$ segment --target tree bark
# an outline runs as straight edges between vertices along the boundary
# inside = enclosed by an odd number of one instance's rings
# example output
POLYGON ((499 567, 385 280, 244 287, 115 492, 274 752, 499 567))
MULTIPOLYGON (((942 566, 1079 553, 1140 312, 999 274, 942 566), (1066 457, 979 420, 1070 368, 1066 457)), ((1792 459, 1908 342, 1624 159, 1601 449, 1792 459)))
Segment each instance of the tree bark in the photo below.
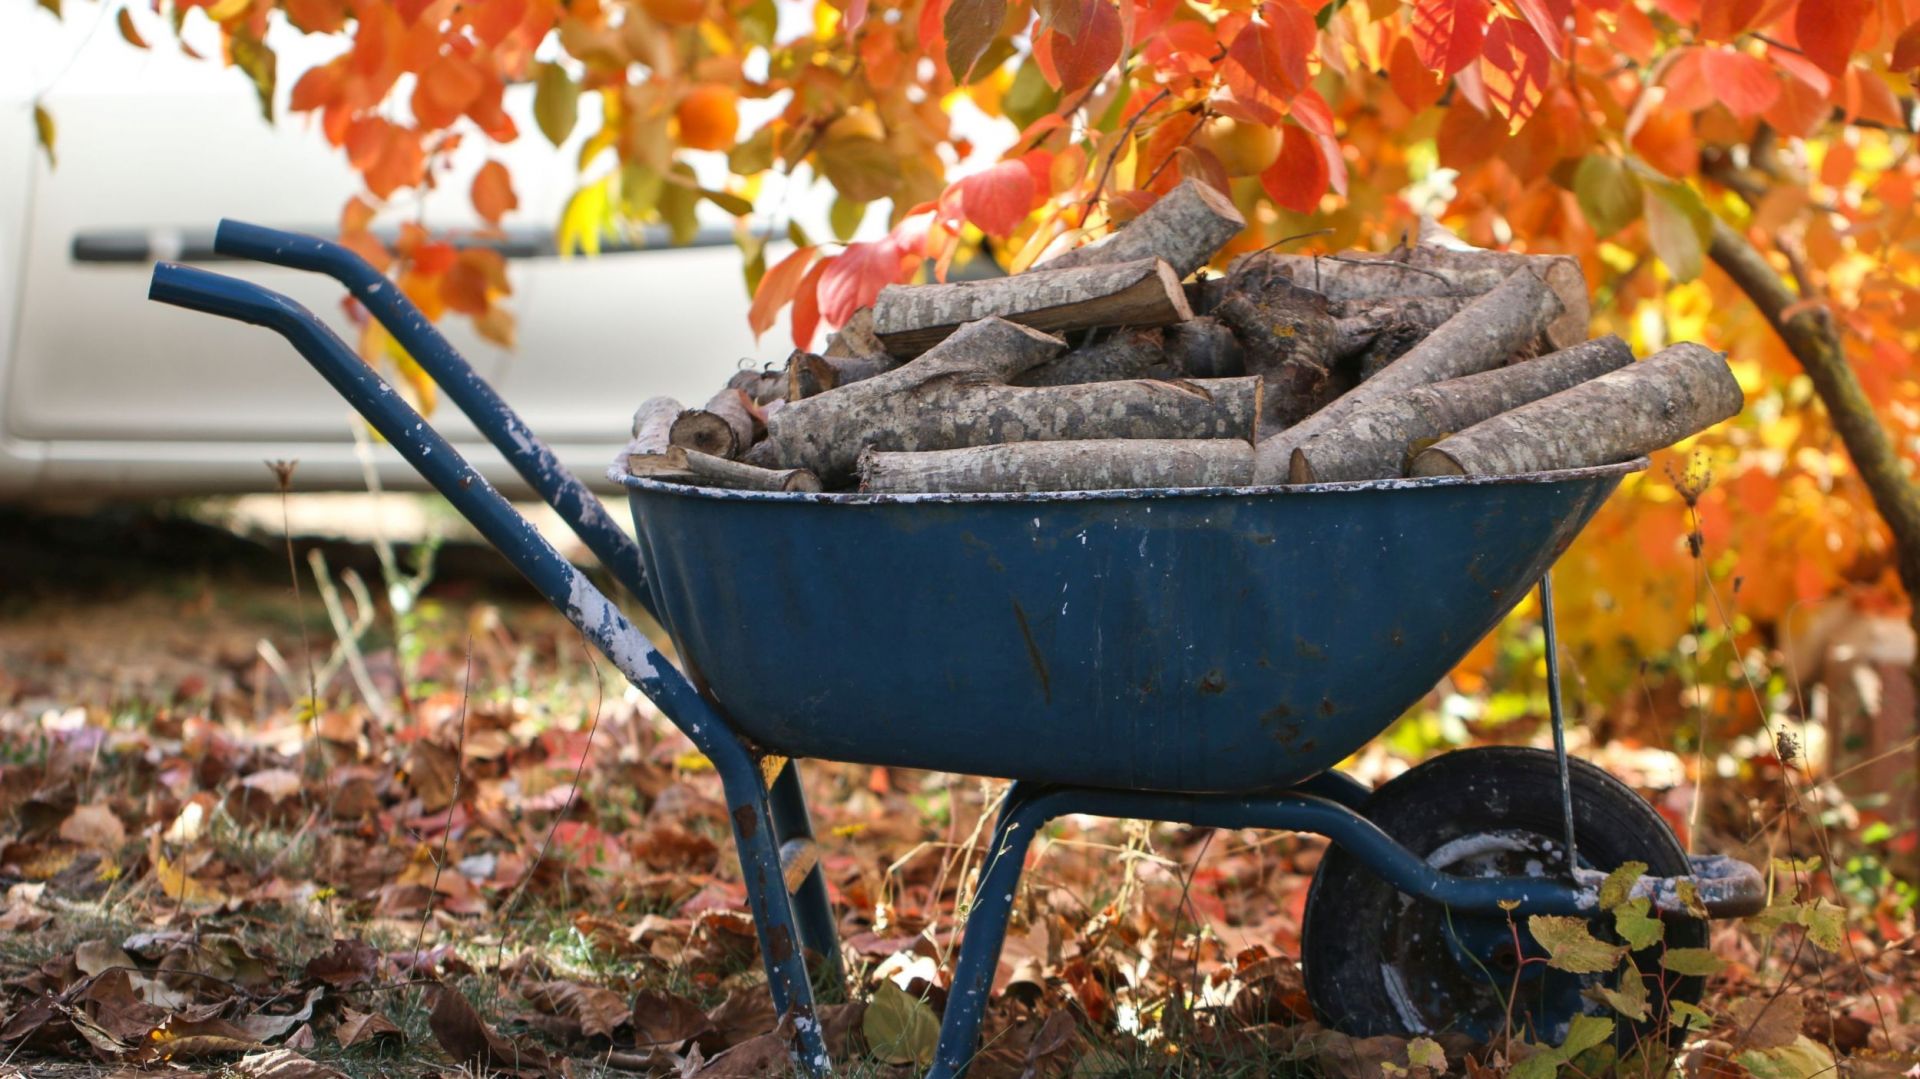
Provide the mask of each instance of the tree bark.
POLYGON ((839 329, 829 336, 824 355, 829 358, 860 359, 890 359, 884 347, 873 332, 873 313, 871 307, 861 307, 839 329))
POLYGON ((647 400, 635 411, 631 428, 632 438, 622 451, 629 472, 634 475, 652 475, 658 473, 683 471, 686 466, 685 450, 671 444, 670 431, 674 422, 683 411, 683 406, 672 397, 658 396, 647 400))
POLYGON ((1298 483, 1383 479, 1406 475, 1409 451, 1420 443, 1466 430, 1499 414, 1559 392, 1633 362, 1632 352, 1622 339, 1609 335, 1543 357, 1414 389, 1356 412, 1293 450, 1288 481, 1298 483))
POLYGON ((1182 321, 1192 316, 1177 275, 1166 262, 1153 258, 1123 263, 1031 272, 1015 276, 933 285, 891 285, 882 290, 874 309, 875 333, 890 353, 905 358, 919 355, 967 323, 995 316, 1051 333, 1103 326, 1149 327, 1182 321))
POLYGON ((864 451, 859 462, 862 490, 874 492, 1015 492, 1109 490, 1152 488, 1239 486, 1250 482, 1253 448, 1245 440, 1223 439, 1115 439, 1016 443, 922 452, 864 451))
POLYGON ((1553 348, 1569 347, 1587 339, 1591 311, 1583 272, 1577 259, 1563 255, 1528 255, 1510 252, 1422 245, 1390 254, 1347 252, 1333 257, 1263 253, 1246 257, 1268 260, 1291 273, 1297 283, 1328 295, 1333 300, 1365 300, 1399 296, 1473 296, 1492 290, 1520 267, 1529 267, 1552 288, 1561 301, 1562 311, 1545 330, 1553 348))
POLYGON ((1165 361, 1175 375, 1190 378, 1215 378, 1239 376, 1246 373, 1243 350, 1238 339, 1229 327, 1213 317, 1196 315, 1192 320, 1167 326, 1162 330, 1165 361))
POLYGON ((1443 324, 1474 298, 1466 296, 1399 296, 1382 299, 1334 302, 1329 306, 1336 319, 1339 355, 1337 360, 1349 364, 1358 382, 1370 378, 1443 324))
POLYGON ((1245 263, 1230 275, 1226 293, 1214 308, 1214 317, 1229 327, 1240 342, 1245 370, 1264 379, 1265 392, 1264 424, 1280 429, 1298 422, 1324 403, 1338 332, 1325 295, 1301 286, 1266 262, 1245 263))
POLYGON ((747 392, 730 384, 707 402, 704 408, 683 411, 672 424, 670 438, 672 445, 720 457, 737 458, 753 444, 759 431, 747 392))
POLYGON ((1122 329, 1103 340, 1074 350, 1022 373, 1013 380, 1014 384, 1026 386, 1060 386, 1146 377, 1151 368, 1164 361, 1160 330, 1154 329, 1136 330, 1122 329))
POLYGON ((1129 262, 1149 258, 1162 258, 1175 268, 1176 280, 1187 277, 1206 264, 1219 249, 1245 229, 1245 219, 1227 196, 1200 180, 1186 179, 1138 216, 1103 238, 1045 260, 1035 270, 1051 270, 1129 262))
POLYGON ((1616 463, 1663 448, 1738 413, 1745 398, 1723 355, 1694 343, 1675 344, 1651 357, 1503 413, 1436 443, 1415 457, 1411 473, 1417 476, 1456 475, 1515 475, 1616 463))
POLYGON ((809 468, 831 485, 851 477, 859 452, 869 446, 882 450, 927 450, 1030 440, 1252 437, 1260 404, 1257 378, 1186 382, 1126 381, 1055 387, 1008 386, 1008 380, 1060 353, 1061 340, 1004 319, 991 318, 970 324, 921 357, 891 372, 790 405, 773 416, 764 452, 757 447, 752 463, 809 468))
POLYGON ((1554 290, 1525 266, 1493 290, 1481 296, 1383 370, 1296 425, 1260 442, 1253 481, 1259 484, 1286 483, 1293 450, 1358 411, 1416 387, 1484 371, 1501 365, 1527 347, 1563 310, 1554 290))
POLYGON ((802 491, 819 492, 823 485, 814 473, 805 469, 769 469, 688 449, 685 453, 686 470, 693 478, 693 482, 704 485, 738 489, 777 491, 802 491))

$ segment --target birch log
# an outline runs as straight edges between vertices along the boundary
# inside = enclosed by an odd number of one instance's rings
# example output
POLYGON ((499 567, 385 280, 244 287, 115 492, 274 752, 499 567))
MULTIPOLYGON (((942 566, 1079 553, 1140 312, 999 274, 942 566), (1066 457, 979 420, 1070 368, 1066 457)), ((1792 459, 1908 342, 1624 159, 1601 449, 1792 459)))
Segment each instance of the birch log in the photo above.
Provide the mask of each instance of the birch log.
POLYGON ((1103 238, 1044 260, 1035 270, 1051 270, 1128 262, 1149 258, 1162 258, 1173 267, 1177 280, 1187 277, 1206 264, 1218 250, 1245 228, 1245 219, 1227 196, 1203 181, 1187 179, 1138 216, 1103 238))
POLYGON ((671 444, 670 433, 672 424, 683 411, 681 403, 671 397, 659 396, 647 400, 635 411, 631 427, 632 437, 621 452, 630 474, 649 475, 684 471, 686 467, 685 451, 671 444))
POLYGON ((1295 483, 1381 479, 1406 475, 1409 448, 1415 444, 1462 431, 1503 412, 1562 391, 1633 362, 1632 351, 1619 337, 1609 335, 1533 360, 1416 388, 1361 410, 1305 442, 1291 453, 1289 481, 1295 483))
POLYGON ((1132 330, 1123 329, 1100 341, 1079 348, 1022 373, 1013 380, 1015 384, 1029 386, 1053 386, 1102 382, 1145 377, 1151 368, 1164 361, 1161 333, 1158 329, 1132 330))
POLYGON ((1739 413, 1744 396, 1723 355, 1696 343, 1674 344, 1653 356, 1494 417, 1434 444, 1414 458, 1412 475, 1513 475, 1617 463, 1663 448, 1739 413))
POLYGON ((1365 300, 1399 296, 1475 296, 1491 290, 1522 266, 1533 269, 1558 295, 1563 309, 1545 330, 1552 347, 1566 348, 1589 337, 1590 304, 1579 260, 1567 255, 1531 255, 1509 252, 1422 245, 1391 254, 1347 252, 1332 257, 1265 253, 1247 256, 1242 262, 1260 258, 1288 271, 1298 283, 1324 293, 1334 300, 1365 300))
POLYGON ((859 461, 862 490, 873 492, 1022 492, 1230 486, 1246 485, 1252 470, 1252 446, 1239 439, 1130 439, 1016 443, 920 452, 864 451, 859 461))
POLYGON ((1483 371, 1499 366, 1528 346, 1563 311, 1558 297, 1539 276, 1524 266, 1493 290, 1473 301, 1431 334, 1377 374, 1292 427, 1260 442, 1253 481, 1258 484, 1284 483, 1290 472, 1292 450, 1364 408, 1416 387, 1483 371))
POLYGON ((1192 316, 1177 274, 1169 264, 1156 258, 1130 262, 1031 272, 1015 276, 943 284, 886 286, 874 304, 874 333, 893 356, 915 357, 947 337, 963 324, 995 316, 1051 333, 1102 326, 1152 327, 1182 321, 1192 316))
POLYGON ((1260 393, 1257 378, 1167 382, 1139 380, 1050 387, 1009 386, 1011 379, 1061 353, 1063 341, 1004 319, 990 318, 968 325, 926 354, 888 373, 788 405, 770 418, 769 436, 748 460, 766 466, 809 468, 830 485, 852 476, 858 454, 869 445, 880 450, 926 450, 1022 441, 1127 438, 1249 438, 1256 429, 1260 393))

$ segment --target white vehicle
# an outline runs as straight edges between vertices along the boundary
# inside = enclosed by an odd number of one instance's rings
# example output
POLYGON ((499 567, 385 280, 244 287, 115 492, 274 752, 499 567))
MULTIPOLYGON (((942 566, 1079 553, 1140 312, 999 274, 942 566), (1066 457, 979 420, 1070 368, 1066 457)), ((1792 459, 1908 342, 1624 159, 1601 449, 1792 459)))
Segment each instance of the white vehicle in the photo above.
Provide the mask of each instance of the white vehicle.
MULTIPOLYGON (((328 236, 357 179, 313 124, 283 115, 292 75, 282 76, 278 125, 263 121, 252 85, 239 71, 184 56, 157 26, 145 52, 122 41, 106 15, 70 0, 65 22, 30 3, 0 4, 0 499, 133 496, 273 490, 268 459, 298 459, 298 490, 364 489, 350 412, 281 339, 266 331, 150 303, 145 294, 153 261, 210 262, 213 226, 223 217, 328 236), (43 101, 57 123, 56 167, 36 145, 32 103, 43 101)), ((488 153, 509 164, 520 203, 505 234, 520 344, 511 352, 482 341, 456 316, 443 326, 457 347, 580 477, 598 485, 639 401, 658 393, 703 402, 746 357, 778 358, 786 331, 777 327, 757 347, 748 333, 741 257, 720 219, 693 247, 617 246, 596 258, 559 258, 551 252, 552 223, 575 184, 572 149, 548 145, 531 119, 531 89, 517 86, 506 100, 525 135, 504 148, 469 139, 452 177, 420 208, 433 228, 469 227, 468 179, 488 153)), ((332 279, 244 262, 211 265, 296 297, 354 340, 332 279)), ((517 491, 516 477, 450 404, 432 418, 492 480, 517 491)), ((341 46, 278 27, 271 38, 287 74, 305 69, 297 50, 341 46)), ((418 489, 414 471, 385 450, 379 454, 383 484, 418 489)))

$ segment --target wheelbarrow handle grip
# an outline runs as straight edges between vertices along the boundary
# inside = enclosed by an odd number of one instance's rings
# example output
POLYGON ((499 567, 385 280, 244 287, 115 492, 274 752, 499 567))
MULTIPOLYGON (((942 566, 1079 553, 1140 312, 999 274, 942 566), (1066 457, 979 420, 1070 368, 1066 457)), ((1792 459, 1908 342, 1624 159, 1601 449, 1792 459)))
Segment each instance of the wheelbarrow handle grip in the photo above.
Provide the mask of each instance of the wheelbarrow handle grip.
POLYGON ((654 614, 637 546, 612 517, 599 499, 576 478, 394 283, 350 247, 320 238, 223 218, 215 233, 214 248, 218 253, 279 266, 322 273, 343 284, 444 391, 537 493, 550 505, 626 589, 654 614))
POLYGON ((697 691, 580 571, 567 562, 467 461, 342 340, 309 311, 288 297, 253 283, 196 268, 165 262, 155 265, 148 297, 160 302, 267 327, 284 336, 333 387, 362 416, 626 676, 664 711, 715 764, 745 752, 697 691))

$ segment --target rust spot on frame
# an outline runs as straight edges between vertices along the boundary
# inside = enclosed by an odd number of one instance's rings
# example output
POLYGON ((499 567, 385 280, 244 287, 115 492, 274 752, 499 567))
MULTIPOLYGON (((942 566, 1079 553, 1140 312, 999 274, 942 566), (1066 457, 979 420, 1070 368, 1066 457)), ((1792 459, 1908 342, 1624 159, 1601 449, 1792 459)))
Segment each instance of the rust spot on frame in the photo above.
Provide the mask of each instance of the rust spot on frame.
POLYGON ((1043 693, 1043 701, 1049 705, 1051 701, 1050 686, 1050 677, 1043 656, 1031 631, 1028 620, 1020 604, 1017 600, 1013 602, 1013 610, 1032 665, 1039 680, 1043 693))
POLYGON ((768 956, 775 963, 783 962, 792 957, 793 951, 791 933, 787 926, 776 924, 768 928, 768 956))
POLYGON ((756 835, 759 822, 758 816, 752 805, 742 804, 734 808, 733 815, 737 831, 743 840, 752 838, 756 835))
POLYGON ((1199 681, 1198 688, 1200 693, 1208 695, 1216 695, 1224 692, 1227 687, 1223 672, 1218 667, 1208 671, 1199 681))

